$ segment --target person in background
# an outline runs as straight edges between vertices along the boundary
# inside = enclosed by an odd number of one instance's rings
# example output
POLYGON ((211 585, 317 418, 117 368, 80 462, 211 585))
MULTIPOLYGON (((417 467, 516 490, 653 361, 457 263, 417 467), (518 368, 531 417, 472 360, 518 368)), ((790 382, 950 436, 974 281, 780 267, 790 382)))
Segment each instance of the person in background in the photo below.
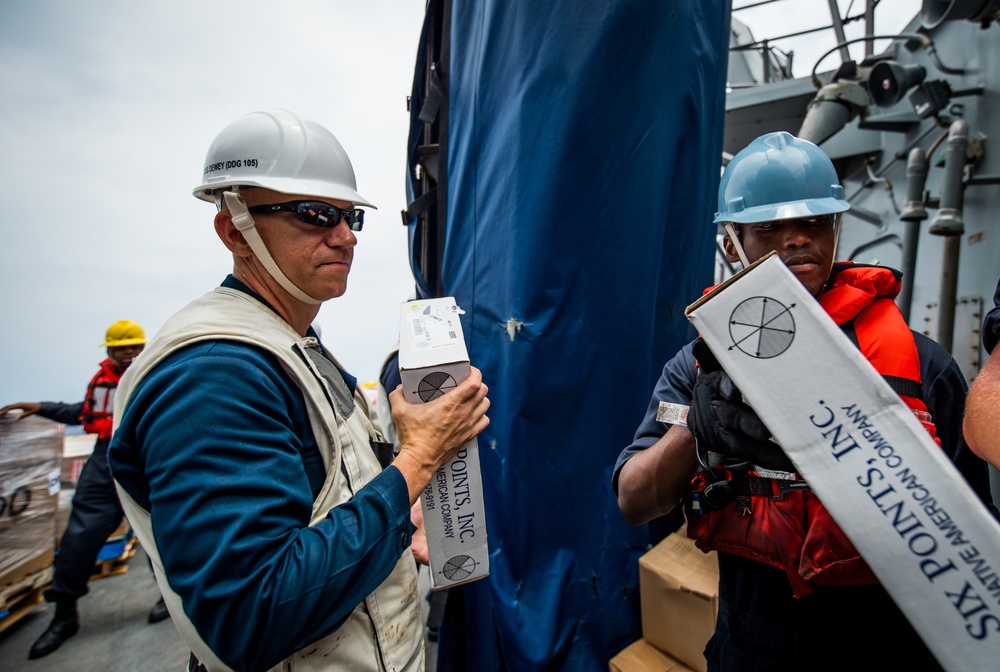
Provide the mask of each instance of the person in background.
POLYGON ((391 416, 391 405, 387 396, 401 384, 401 377, 399 369, 398 348, 394 348, 389 354, 382 364, 378 381, 376 411, 386 440, 394 444, 394 452, 398 453, 401 448, 395 426, 391 416))
MULTIPOLYGON (((875 669, 940 670, 940 666, 850 542, 796 473, 791 463, 703 342, 697 339, 666 363, 634 441, 619 456, 611 483, 628 522, 640 524, 670 513, 683 502, 688 533, 702 549, 719 551, 719 607, 715 633, 704 649, 709 671, 875 669), (667 425, 655 419, 660 401, 690 406, 686 425, 667 425), (779 499, 753 493, 771 492, 769 480, 796 486, 779 499), (803 529, 767 523, 778 519, 801 524, 803 529), (699 513, 691 504, 696 493, 704 505, 699 513)), ((833 164, 820 147, 784 132, 762 135, 733 157, 721 179, 715 223, 725 225, 724 249, 729 262, 747 265, 774 251, 839 326, 852 332, 858 348, 887 380, 912 410, 931 414, 924 424, 983 500, 989 502, 987 466, 964 445, 960 415, 967 384, 956 362, 942 346, 909 328, 893 300, 901 287, 900 274, 890 268, 834 261, 841 216, 849 208, 833 164), (899 358, 879 356, 887 350, 905 355, 899 358)))
MULTIPOLYGON (((79 630, 78 600, 89 592, 89 580, 94 571, 98 555, 109 537, 121 523, 124 514, 108 468, 108 448, 112 431, 112 416, 115 392, 121 376, 143 350, 146 339, 142 327, 131 320, 118 320, 107 329, 105 342, 100 345, 107 348, 107 355, 89 384, 83 401, 71 404, 55 402, 18 402, 0 408, 0 416, 19 409, 21 419, 35 415, 68 425, 83 425, 85 432, 97 435, 93 452, 81 471, 72 501, 72 506, 66 529, 61 539, 56 556, 52 587, 45 592, 45 600, 55 603, 55 614, 49 626, 30 649, 29 658, 36 659, 52 653, 79 630)), ((170 617, 161 598, 147 618, 151 624, 170 617)))
POLYGON ((966 401, 963 427, 966 440, 973 451, 996 468, 1000 469, 1000 356, 994 357, 992 355, 1000 337, 1000 280, 994 294, 994 306, 985 316, 982 332, 982 342, 989 356, 986 362, 971 385, 966 401))
MULTIPOLYGON (((116 427, 110 450, 110 467, 128 517, 153 562, 155 574, 176 626, 192 651, 189 670, 266 670, 270 669, 378 671, 424 670, 424 638, 420 621, 416 563, 412 554, 410 509, 435 472, 489 424, 487 388, 478 369, 452 391, 427 404, 408 404, 399 388, 390 395, 401 450, 394 457, 355 380, 324 347, 310 326, 324 302, 344 295, 368 201, 358 193, 352 162, 336 137, 322 125, 286 110, 253 111, 226 126, 210 145, 194 196, 215 204, 214 230, 233 257, 232 271, 219 286, 171 316, 123 380, 116 401, 116 427)), ((360 325, 344 323, 335 328, 354 331, 360 325)))

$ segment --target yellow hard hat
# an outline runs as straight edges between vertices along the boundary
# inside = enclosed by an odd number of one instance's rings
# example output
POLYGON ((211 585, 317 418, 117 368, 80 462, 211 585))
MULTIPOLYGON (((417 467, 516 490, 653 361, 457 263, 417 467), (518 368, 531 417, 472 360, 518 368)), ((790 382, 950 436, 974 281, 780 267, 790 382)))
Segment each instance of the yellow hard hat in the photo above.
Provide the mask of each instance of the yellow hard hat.
POLYGON ((105 342, 100 345, 103 347, 117 347, 146 344, 146 339, 142 327, 135 322, 128 320, 119 320, 113 324, 107 329, 105 342))

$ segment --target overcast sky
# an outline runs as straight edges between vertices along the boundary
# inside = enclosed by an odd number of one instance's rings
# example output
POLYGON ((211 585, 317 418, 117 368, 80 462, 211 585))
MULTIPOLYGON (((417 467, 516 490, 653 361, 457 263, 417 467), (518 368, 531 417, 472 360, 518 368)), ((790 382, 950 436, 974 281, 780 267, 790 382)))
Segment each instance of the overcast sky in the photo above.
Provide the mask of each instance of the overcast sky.
MULTIPOLYGON (((209 144, 225 125, 252 110, 283 107, 321 122, 337 136, 353 160, 360 193, 380 208, 367 213, 346 295, 325 305, 318 316, 324 341, 348 369, 362 380, 375 380, 384 357, 396 345, 399 305, 413 288, 400 212, 405 206, 406 99, 411 90, 416 50, 424 13, 424 0, 171 0, 167 2, 36 0, 0 3, 0 203, 3 213, 0 252, 0 405, 23 400, 79 401, 104 352, 100 346, 107 326, 121 318, 136 320, 152 335, 173 312, 218 284, 231 268, 231 257, 211 228, 215 207, 192 197, 209 144)), ((810 0, 736 13, 760 37, 767 31, 756 23, 801 12, 799 26, 829 24, 827 0, 810 0)), ((878 13, 888 16, 880 28, 898 30, 921 8, 919 0, 884 0, 878 13)), ((796 50, 796 75, 808 76, 817 47, 814 36, 796 50)), ((822 69, 833 69, 839 61, 832 55, 822 69)))
POLYGON ((406 110, 424 12, 423 0, 171 0, 167 2, 36 0, 0 4, 0 147, 0 201, 2 205, 0 371, 0 404, 23 400, 79 401, 104 352, 102 344, 107 326, 121 318, 136 320, 151 334, 177 309, 218 284, 232 267, 231 257, 213 231, 214 206, 192 197, 209 144, 226 124, 253 110, 280 106, 319 121, 336 135, 352 158, 360 193, 379 208, 366 214, 346 295, 323 306, 318 317, 324 339, 351 372, 366 380, 375 377, 398 332, 398 307, 412 288, 400 211, 405 208, 406 110))

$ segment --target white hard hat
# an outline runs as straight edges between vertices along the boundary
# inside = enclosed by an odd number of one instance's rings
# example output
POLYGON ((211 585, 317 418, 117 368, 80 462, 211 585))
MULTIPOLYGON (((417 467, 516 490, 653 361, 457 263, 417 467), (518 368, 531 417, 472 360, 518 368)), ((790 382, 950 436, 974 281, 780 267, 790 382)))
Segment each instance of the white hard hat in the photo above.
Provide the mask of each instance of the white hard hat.
POLYGON ((228 125, 218 134, 208 150, 203 169, 202 182, 192 193, 199 199, 217 203, 216 192, 239 186, 261 187, 283 193, 303 195, 350 202, 356 206, 376 207, 356 192, 356 178, 350 159, 337 138, 320 124, 283 109, 273 109, 250 113, 228 125))

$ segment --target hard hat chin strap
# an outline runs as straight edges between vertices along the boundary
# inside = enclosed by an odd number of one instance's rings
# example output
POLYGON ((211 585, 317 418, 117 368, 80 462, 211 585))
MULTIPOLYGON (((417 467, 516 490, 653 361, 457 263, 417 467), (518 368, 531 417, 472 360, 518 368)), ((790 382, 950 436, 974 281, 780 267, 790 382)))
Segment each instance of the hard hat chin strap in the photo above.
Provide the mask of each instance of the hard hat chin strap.
POLYGON ((833 215, 834 237, 833 249, 832 253, 834 259, 836 259, 838 250, 840 229, 843 213, 838 213, 833 215))
POLYGON ((733 222, 725 222, 724 227, 732 242, 742 264, 744 269, 749 267, 750 263, 746 255, 733 222))
POLYGON ((245 203, 240 194, 235 191, 227 191, 222 194, 226 204, 231 214, 234 225, 243 235, 252 250, 268 272, 287 292, 297 299, 309 305, 320 305, 323 301, 311 297, 293 284, 282 272, 270 254, 256 229, 254 220, 249 213, 245 203))

